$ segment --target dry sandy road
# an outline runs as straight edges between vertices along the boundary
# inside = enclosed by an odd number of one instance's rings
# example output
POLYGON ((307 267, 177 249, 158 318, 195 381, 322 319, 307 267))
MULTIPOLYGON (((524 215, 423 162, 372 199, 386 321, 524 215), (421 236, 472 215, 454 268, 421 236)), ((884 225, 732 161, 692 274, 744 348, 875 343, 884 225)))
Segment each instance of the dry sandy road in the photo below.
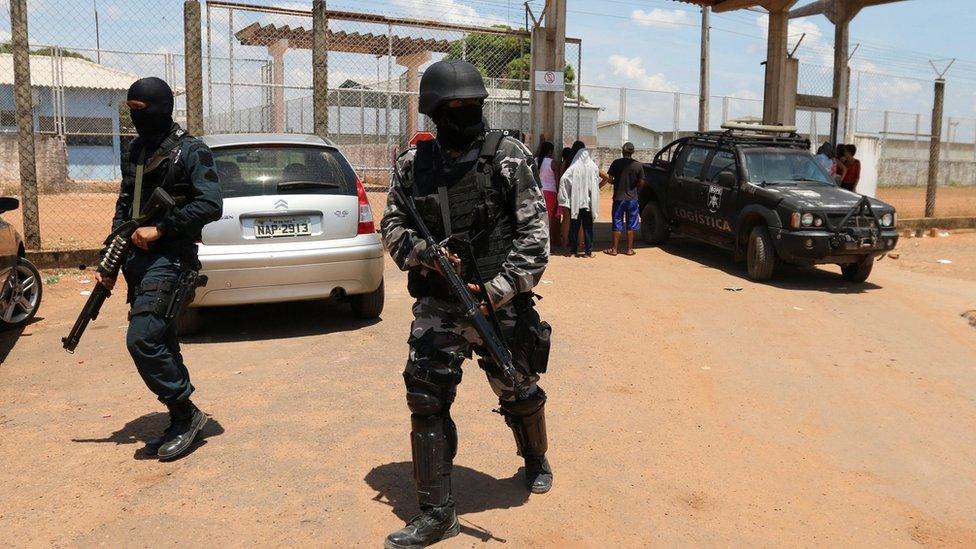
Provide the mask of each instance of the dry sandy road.
MULTIPOLYGON (((752 284, 721 253, 688 241, 641 251, 636 257, 554 258, 541 287, 543 313, 555 326, 558 344, 544 386, 550 395, 549 425, 556 484, 550 495, 527 497, 520 487, 513 444, 480 370, 468 364, 454 413, 462 437, 454 484, 464 531, 444 547, 825 546, 975 546, 976 531, 976 332, 959 313, 976 307, 976 236, 966 235, 937 241, 906 241, 901 261, 882 261, 867 286, 846 285, 833 270, 783 272, 775 285, 752 284), (933 258, 951 253, 955 263, 941 273, 933 258)), ((58 343, 83 301, 76 274, 48 287, 42 320, 27 328, 13 347, 9 333, 0 352, 0 490, 0 544, 22 546, 380 546, 383 536, 415 511, 409 471, 408 418, 400 384, 410 306, 402 274, 388 269, 388 304, 382 321, 368 325, 351 321, 341 306, 313 304, 231 309, 209 316, 209 335, 187 341, 184 350, 198 390, 196 400, 214 419, 194 453, 172 464, 139 458, 142 442, 165 424, 160 407, 143 387, 123 349, 123 305, 115 297, 72 357, 63 353, 58 343)))

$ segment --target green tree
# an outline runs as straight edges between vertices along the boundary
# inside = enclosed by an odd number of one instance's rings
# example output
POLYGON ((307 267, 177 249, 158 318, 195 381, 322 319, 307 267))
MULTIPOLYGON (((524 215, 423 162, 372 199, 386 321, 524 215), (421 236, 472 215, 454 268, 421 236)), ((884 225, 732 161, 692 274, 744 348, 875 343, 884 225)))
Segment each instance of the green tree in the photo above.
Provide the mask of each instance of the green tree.
MULTIPOLYGON (((93 60, 79 53, 65 49, 61 49, 61 55, 64 57, 77 58, 89 61, 93 61, 93 60)), ((47 47, 29 51, 31 55, 51 56, 54 52, 54 48, 47 47)), ((12 46, 10 42, 0 43, 0 54, 5 54, 12 53, 12 46)))

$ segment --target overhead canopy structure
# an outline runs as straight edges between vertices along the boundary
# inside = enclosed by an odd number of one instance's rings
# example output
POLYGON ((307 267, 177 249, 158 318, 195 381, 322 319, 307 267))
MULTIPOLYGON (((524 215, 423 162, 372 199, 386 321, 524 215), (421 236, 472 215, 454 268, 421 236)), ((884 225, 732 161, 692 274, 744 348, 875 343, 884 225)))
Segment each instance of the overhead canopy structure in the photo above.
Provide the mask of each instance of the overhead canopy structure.
MULTIPOLYGON (((450 52, 451 42, 446 40, 411 38, 364 33, 327 30, 327 43, 330 51, 366 54, 378 56, 386 56, 392 52, 392 56, 398 57, 422 51, 444 53, 450 52)), ((312 49, 313 37, 312 30, 301 27, 294 28, 287 26, 279 27, 273 24, 262 25, 256 22, 236 32, 235 36, 242 45, 271 47, 283 40, 287 40, 290 48, 312 49)))
MULTIPOLYGON (((326 34, 327 51, 394 57, 397 64, 406 68, 407 90, 414 93, 409 97, 411 102, 416 103, 416 94, 419 90, 419 68, 429 61, 432 53, 450 53, 452 41, 426 38, 412 38, 393 35, 337 31, 329 29, 326 34)), ((273 124, 275 131, 283 131, 284 121, 284 54, 289 48, 313 49, 314 41, 313 30, 302 27, 279 26, 254 22, 233 34, 242 45, 267 47, 272 60, 273 94, 273 124)), ((414 104, 407 114, 407 135, 412 135, 417 129, 417 110, 414 104)))
POLYGON ((795 110, 797 106, 818 109, 829 109, 832 114, 832 141, 836 142, 847 137, 847 109, 849 81, 848 72, 849 44, 849 22, 865 7, 890 3, 903 0, 817 0, 791 10, 798 0, 675 0, 681 2, 710 8, 717 13, 739 9, 761 7, 769 11, 769 22, 763 120, 765 124, 792 124, 795 120, 795 110), (798 61, 787 56, 788 19, 816 15, 823 14, 835 27, 833 92, 831 97, 796 95, 796 80, 798 73, 798 61))

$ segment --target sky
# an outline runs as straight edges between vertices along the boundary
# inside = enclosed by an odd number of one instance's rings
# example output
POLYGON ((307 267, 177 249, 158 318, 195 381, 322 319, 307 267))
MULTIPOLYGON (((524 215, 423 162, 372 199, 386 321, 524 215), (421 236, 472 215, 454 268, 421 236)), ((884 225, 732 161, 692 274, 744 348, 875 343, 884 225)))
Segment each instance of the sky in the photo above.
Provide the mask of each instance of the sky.
MULTIPOLYGON (((862 73, 859 91, 865 107, 913 112, 931 112, 933 70, 927 63, 928 58, 960 58, 947 74, 947 115, 976 118, 976 31, 976 0, 909 0, 864 9, 851 25, 852 69, 862 73), (902 77, 874 76, 874 72, 902 77)), ((668 0, 568 0, 568 35, 583 39, 582 82, 591 85, 698 93, 700 14, 696 6, 668 0)), ((762 95, 766 15, 744 10, 712 16, 711 52, 712 56, 711 93, 755 100, 762 95)), ((102 47, 146 51, 182 51, 182 0, 94 0, 100 15, 102 47)), ((398 15, 471 24, 507 23, 521 26, 525 20, 521 0, 328 0, 329 9, 398 15)), ((28 0, 32 41, 74 41, 74 45, 94 45, 92 0, 28 0)), ((801 61, 801 91, 826 93, 830 91, 829 71, 816 68, 832 64, 833 27, 822 15, 791 21, 790 48, 805 34, 797 53, 801 61)), ((9 0, 0 0, 0 42, 9 35, 9 0)), ((308 8, 312 1, 250 0, 265 5, 308 8)), ((529 1, 538 16, 545 0, 529 1)), ((341 60, 334 67, 342 73, 341 60)))

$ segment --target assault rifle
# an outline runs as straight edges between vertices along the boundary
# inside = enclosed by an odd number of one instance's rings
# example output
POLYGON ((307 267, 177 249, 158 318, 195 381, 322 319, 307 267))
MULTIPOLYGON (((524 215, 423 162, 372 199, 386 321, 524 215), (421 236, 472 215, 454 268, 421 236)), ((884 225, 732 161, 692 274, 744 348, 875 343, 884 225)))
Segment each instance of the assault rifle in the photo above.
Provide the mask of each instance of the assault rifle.
POLYGON ((441 273, 445 278, 452 293, 462 304, 465 316, 479 335, 492 360, 497 364, 505 378, 511 383, 520 399, 526 397, 525 388, 519 383, 511 351, 500 336, 501 331, 492 305, 482 280, 478 276, 484 295, 484 304, 488 310, 491 321, 481 313, 481 303, 475 297, 455 269, 444 250, 448 241, 441 243, 437 242, 424 222, 417 209, 413 197, 407 194, 397 180, 392 186, 392 191, 406 206, 408 215, 422 238, 427 244, 427 253, 436 263, 441 273))
MULTIPOLYGON (((175 200, 161 188, 157 188, 150 197, 140 217, 125 222, 112 232, 103 243, 107 248, 96 270, 104 278, 117 278, 120 269, 127 256, 132 244, 131 238, 136 229, 153 223, 167 214, 175 207, 175 200)), ((112 293, 100 283, 96 282, 95 286, 68 336, 62 338, 63 347, 70 353, 74 352, 89 322, 96 319, 105 300, 112 293)))

